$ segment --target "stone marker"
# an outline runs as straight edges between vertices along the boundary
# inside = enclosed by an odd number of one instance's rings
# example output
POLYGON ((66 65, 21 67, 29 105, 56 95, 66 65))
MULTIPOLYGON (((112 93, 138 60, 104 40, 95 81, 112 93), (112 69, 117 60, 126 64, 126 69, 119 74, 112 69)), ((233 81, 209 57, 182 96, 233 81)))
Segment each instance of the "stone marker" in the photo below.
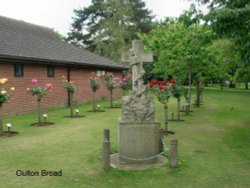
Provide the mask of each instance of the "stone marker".
POLYGON ((171 140, 170 153, 170 166, 173 167, 177 167, 178 165, 178 140, 171 140))
POLYGON ((126 96, 122 98, 122 116, 119 123, 119 164, 152 164, 157 162, 157 158, 159 153, 159 131, 160 123, 155 121, 155 111, 153 99, 149 94, 145 94, 146 88, 143 81, 143 76, 145 72, 143 68, 143 62, 153 62, 153 56, 151 53, 146 55, 143 51, 143 45, 142 41, 134 40, 133 43, 133 47, 127 54, 123 54, 122 61, 125 62, 129 62, 132 69, 132 91, 130 96, 126 96))

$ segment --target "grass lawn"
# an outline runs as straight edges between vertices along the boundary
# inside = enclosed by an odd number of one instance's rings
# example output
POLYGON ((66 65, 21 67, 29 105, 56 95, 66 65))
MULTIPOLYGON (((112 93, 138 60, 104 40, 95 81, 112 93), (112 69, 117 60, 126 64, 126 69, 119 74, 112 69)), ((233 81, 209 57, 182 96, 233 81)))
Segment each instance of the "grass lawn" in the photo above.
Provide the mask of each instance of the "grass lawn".
MULTIPOLYGON (((98 188, 104 187, 111 188, 162 188, 169 187, 188 188, 224 187, 237 188, 250 187, 250 92, 241 90, 221 90, 209 88, 204 90, 204 104, 199 108, 193 108, 194 112, 187 116, 183 115, 184 122, 169 122, 169 129, 175 131, 176 134, 165 138, 165 142, 168 146, 171 139, 177 138, 179 142, 179 157, 181 164, 177 169, 171 169, 168 164, 156 169, 140 171, 124 171, 115 169, 105 172, 102 168, 101 152, 103 129, 108 127, 111 131, 111 143, 113 152, 117 150, 117 143, 118 119, 121 114, 121 109, 108 109, 103 113, 87 113, 91 108, 90 104, 79 107, 86 117, 77 119, 61 118, 69 113, 69 109, 50 111, 48 121, 54 121, 55 125, 44 127, 33 127, 29 125, 37 121, 36 114, 23 115, 5 119, 5 123, 12 122, 14 130, 19 132, 18 136, 0 139, 1 156, 0 161, 0 187, 7 188, 21 187, 28 188, 79 188, 83 187, 98 188), (16 170, 23 170, 40 171, 44 170, 62 170, 63 174, 61 177, 40 177, 16 176, 16 170)), ((163 107, 156 101, 156 120, 163 122, 163 107)), ((169 113, 175 112, 176 107, 175 100, 171 98, 169 113)), ((107 102, 101 104, 108 106, 107 102)))

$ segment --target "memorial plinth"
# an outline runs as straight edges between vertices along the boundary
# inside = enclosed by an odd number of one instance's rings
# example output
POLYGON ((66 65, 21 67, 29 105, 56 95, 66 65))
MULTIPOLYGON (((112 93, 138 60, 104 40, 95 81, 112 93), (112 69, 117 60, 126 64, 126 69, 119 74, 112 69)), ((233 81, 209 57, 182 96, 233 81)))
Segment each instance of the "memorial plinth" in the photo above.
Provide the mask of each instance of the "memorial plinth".
POLYGON ((119 123, 119 160, 120 164, 146 164, 157 163, 157 159, 159 152, 159 130, 160 124, 155 121, 154 112, 154 107, 153 98, 149 95, 144 94, 139 97, 134 95, 123 97, 122 104, 123 105, 122 112, 122 116, 119 123))
POLYGON ((145 72, 143 68, 143 62, 153 62, 153 55, 143 53, 143 45, 141 41, 136 41, 136 39, 133 43, 133 48, 127 54, 123 55, 123 60, 129 62, 132 69, 132 90, 130 95, 122 98, 122 115, 119 121, 119 131, 118 140, 119 138, 118 154, 113 154, 111 157, 111 164, 116 167, 124 169, 139 169, 150 168, 158 166, 165 163, 165 158, 159 155, 159 149, 160 137, 159 133, 160 123, 155 121, 155 110, 153 98, 151 95, 146 93, 146 86, 144 85, 143 76, 145 72))

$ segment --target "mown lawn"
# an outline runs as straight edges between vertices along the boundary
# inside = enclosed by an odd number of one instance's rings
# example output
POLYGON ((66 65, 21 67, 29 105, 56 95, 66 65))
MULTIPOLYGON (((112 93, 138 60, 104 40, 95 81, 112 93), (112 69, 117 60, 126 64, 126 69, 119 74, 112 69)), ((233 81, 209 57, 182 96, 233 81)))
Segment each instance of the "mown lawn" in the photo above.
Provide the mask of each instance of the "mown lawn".
MULTIPOLYGON (((84 112, 86 117, 78 119, 61 118, 68 114, 68 109, 49 111, 49 121, 54 121, 55 125, 44 127, 33 127, 29 124, 36 122, 36 114, 23 115, 5 119, 5 123, 11 122, 19 135, 15 137, 5 138, 0 138, 1 157, 0 162, 0 187, 7 188, 17 187, 34 188, 79 188, 83 187, 98 188, 106 187, 123 188, 163 188, 167 187, 188 188, 224 187, 237 188, 250 187, 250 92, 241 90, 221 90, 209 88, 204 90, 204 104, 199 108, 193 108, 194 113, 187 116, 183 115, 185 122, 170 122, 168 127, 177 134, 165 138, 165 142, 168 147, 171 139, 177 138, 179 142, 179 151, 180 167, 172 170, 167 164, 157 169, 138 171, 124 171, 115 169, 105 172, 102 168, 101 152, 103 129, 108 127, 111 131, 112 152, 117 151, 117 137, 118 119, 121 114, 121 109, 106 109, 106 113, 86 113, 92 106, 86 105, 80 107, 80 112, 84 112), (44 170, 62 170, 63 174, 61 177, 38 177, 16 176, 16 170, 23 170, 40 171, 44 170)), ((163 110, 161 105, 156 102, 156 120, 163 122, 163 110)), ((176 108, 175 100, 171 99, 169 112, 174 112, 176 108)), ((101 104, 108 106, 107 102, 101 104)))

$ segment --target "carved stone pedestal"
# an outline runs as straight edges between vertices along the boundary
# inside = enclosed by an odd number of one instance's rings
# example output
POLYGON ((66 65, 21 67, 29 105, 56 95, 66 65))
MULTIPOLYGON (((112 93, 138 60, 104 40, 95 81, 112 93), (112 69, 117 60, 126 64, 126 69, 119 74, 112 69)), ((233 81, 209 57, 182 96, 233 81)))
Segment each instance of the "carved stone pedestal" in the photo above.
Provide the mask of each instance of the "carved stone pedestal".
POLYGON ((149 95, 144 94, 140 96, 136 96, 135 94, 131 94, 133 95, 123 97, 122 104, 122 116, 119 123, 119 142, 118 161, 120 165, 133 164, 155 164, 158 162, 159 152, 159 133, 160 123, 156 122, 154 115, 155 114, 153 98, 149 95))
POLYGON ((119 160, 120 164, 127 164, 125 163, 134 164, 150 164, 157 163, 158 159, 159 149, 159 125, 161 125, 157 122, 120 122, 119 129, 119 160))

